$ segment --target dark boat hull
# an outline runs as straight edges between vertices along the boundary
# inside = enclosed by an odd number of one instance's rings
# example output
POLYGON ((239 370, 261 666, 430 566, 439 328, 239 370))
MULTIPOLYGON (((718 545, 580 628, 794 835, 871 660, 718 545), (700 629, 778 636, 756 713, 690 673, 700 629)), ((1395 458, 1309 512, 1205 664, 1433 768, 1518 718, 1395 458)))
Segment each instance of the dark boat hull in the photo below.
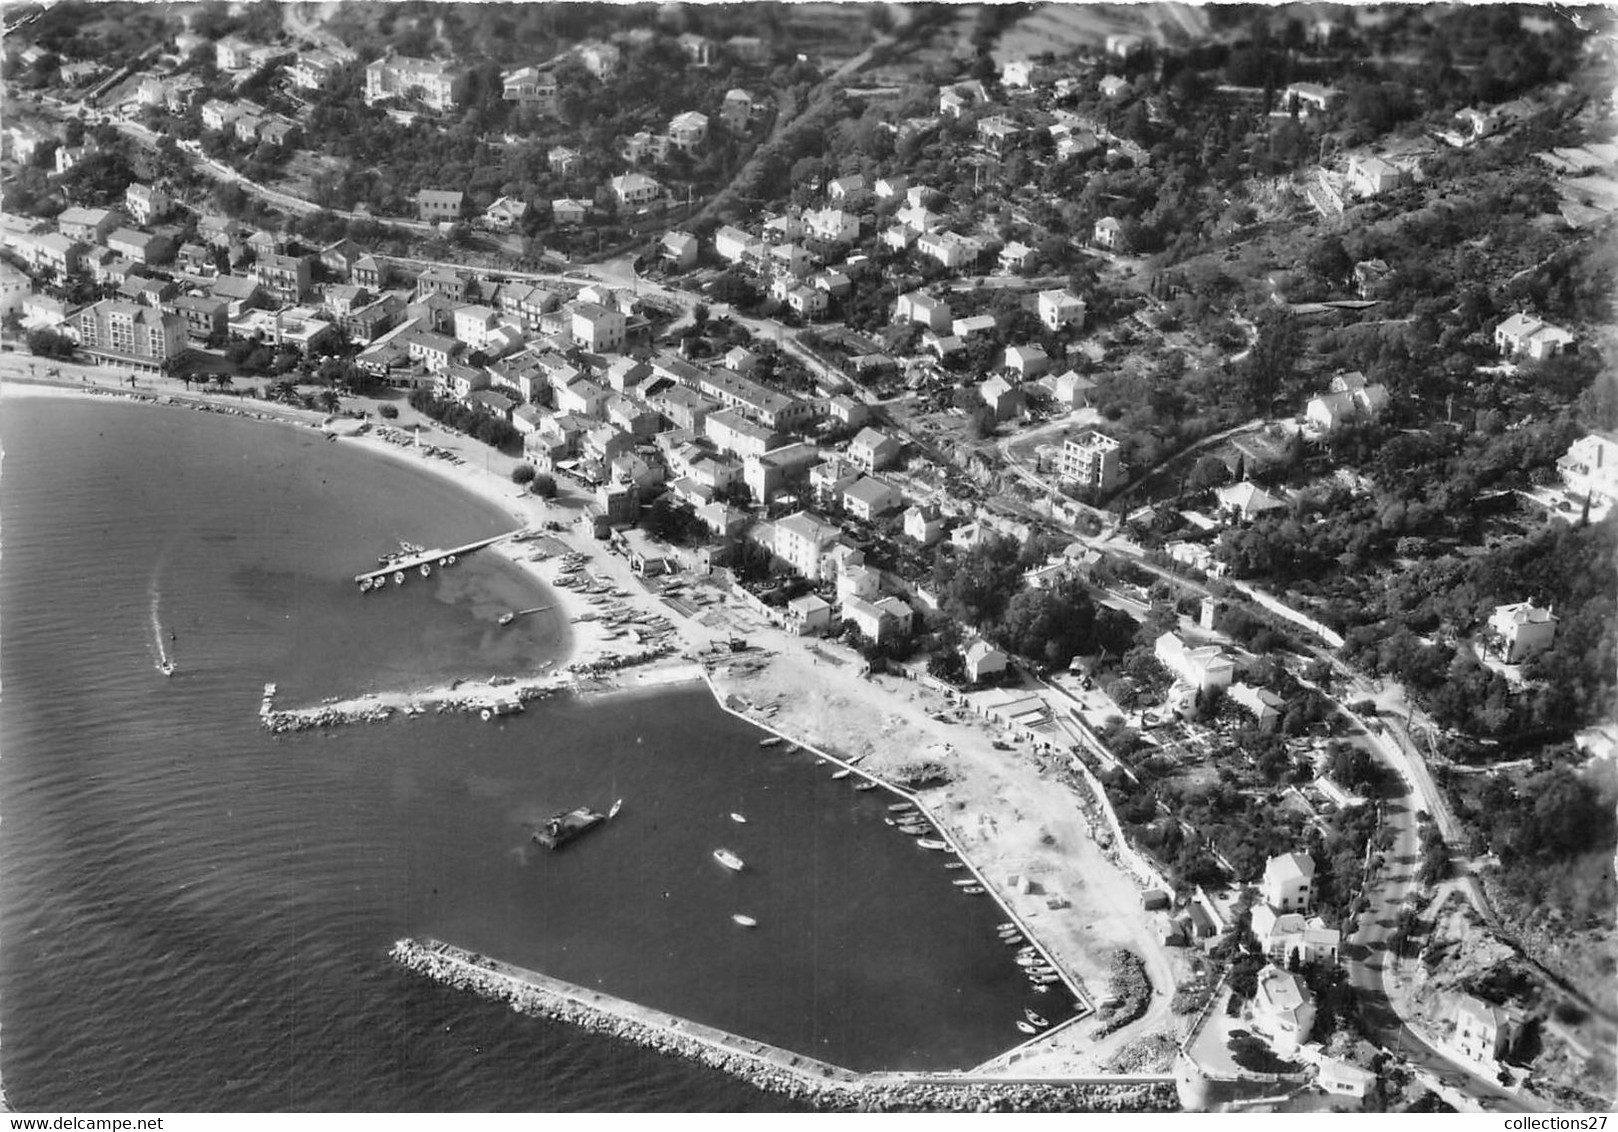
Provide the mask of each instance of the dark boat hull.
POLYGON ((551 850, 558 850, 606 821, 606 816, 584 806, 570 812, 556 815, 547 821, 543 827, 533 835, 533 841, 551 850))

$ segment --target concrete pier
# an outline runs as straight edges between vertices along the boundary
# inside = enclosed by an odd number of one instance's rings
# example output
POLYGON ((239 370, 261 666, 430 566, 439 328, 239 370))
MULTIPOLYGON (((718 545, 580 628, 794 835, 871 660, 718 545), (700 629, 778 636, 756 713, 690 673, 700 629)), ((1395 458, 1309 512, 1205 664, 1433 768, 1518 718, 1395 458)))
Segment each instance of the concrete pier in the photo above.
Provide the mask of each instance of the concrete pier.
POLYGON ((516 531, 494 536, 455 548, 426 550, 416 554, 398 557, 387 566, 355 575, 353 580, 357 583, 369 583, 378 578, 385 579, 397 572, 409 573, 423 565, 436 566, 444 559, 453 556, 457 557, 488 546, 522 532, 516 531))
POLYGON ((996 1111, 1174 1111, 1178 1106, 1170 1075, 1139 1075, 1074 1079, 1023 1076, 999 1078, 980 1073, 861 1073, 486 957, 440 941, 403 939, 393 946, 391 958, 416 974, 511 1005, 512 1010, 567 1022, 725 1071, 761 1089, 830 1109, 996 1111))

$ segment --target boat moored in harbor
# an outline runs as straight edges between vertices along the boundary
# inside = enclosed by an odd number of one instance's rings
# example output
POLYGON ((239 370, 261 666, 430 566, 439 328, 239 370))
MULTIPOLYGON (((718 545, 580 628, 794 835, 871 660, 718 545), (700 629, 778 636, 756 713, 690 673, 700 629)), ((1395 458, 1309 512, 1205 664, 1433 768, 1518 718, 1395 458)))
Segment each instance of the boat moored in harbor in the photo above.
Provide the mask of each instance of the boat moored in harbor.
POLYGON ((762 740, 758 743, 760 748, 772 748, 779 745, 783 740, 778 736, 773 736, 762 740))
POLYGON ((739 872, 745 868, 745 864, 741 858, 727 849, 719 848, 714 851, 713 855, 716 860, 727 868, 739 872))
POLYGON ((831 777, 834 780, 842 780, 847 778, 851 775, 852 771, 846 768, 844 768, 833 773, 831 777))
POLYGON ((1034 1026, 1030 1023, 1024 1020, 1018 1019, 1015 1024, 1018 1029, 1023 1033, 1031 1035, 1037 1032, 1034 1026))
POLYGON ((949 848, 948 843, 940 839, 928 838, 921 838, 915 843, 920 847, 924 849, 941 851, 949 848))
POLYGON ((559 813, 546 820, 540 829, 533 834, 533 841, 551 850, 558 850, 585 833, 605 822, 607 817, 586 807, 580 807, 572 811, 559 813))

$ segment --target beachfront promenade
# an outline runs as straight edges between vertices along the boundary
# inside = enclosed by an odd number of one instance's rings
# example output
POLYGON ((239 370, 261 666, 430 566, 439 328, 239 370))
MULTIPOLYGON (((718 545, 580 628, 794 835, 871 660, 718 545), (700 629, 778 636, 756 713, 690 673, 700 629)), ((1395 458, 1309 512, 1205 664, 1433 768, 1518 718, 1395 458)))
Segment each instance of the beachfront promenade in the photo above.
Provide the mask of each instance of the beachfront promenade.
POLYGON ((727 1072, 759 1088, 828 1109, 922 1108, 932 1110, 1173 1111, 1179 1108, 1171 1074, 1065 1079, 961 1073, 857 1072, 474 953, 440 941, 403 939, 395 943, 390 956, 406 969, 440 983, 509 1004, 513 1010, 575 1025, 727 1072))

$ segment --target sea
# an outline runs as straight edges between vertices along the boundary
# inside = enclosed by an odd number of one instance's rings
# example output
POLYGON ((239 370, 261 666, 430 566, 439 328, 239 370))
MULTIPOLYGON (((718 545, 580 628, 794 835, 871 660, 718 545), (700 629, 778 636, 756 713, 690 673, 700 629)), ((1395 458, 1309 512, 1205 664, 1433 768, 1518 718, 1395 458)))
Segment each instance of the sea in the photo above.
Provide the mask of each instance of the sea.
POLYGON ((430 937, 854 1069, 966 1069, 1024 1040, 1014 1025, 1028 1006, 1057 1023, 1072 1010, 1064 995, 1034 993, 993 930, 1004 915, 988 896, 963 895, 942 860, 884 822, 890 794, 854 791, 808 753, 760 747, 761 732, 719 709, 701 683, 651 691, 552 697, 504 720, 437 714, 276 737, 258 725, 265 683, 277 684, 277 706, 533 670, 566 651, 569 629, 557 610, 497 625, 505 610, 548 604, 546 589, 493 551, 367 595, 351 579, 401 542, 450 547, 513 528, 512 516, 422 469, 295 427, 106 399, 9 398, 0 414, 0 1075, 7 1104, 19 1111, 784 1111, 792 1104, 713 1070, 512 1010, 402 971, 387 955, 399 937, 430 937), (529 839, 548 814, 622 798, 620 817, 558 853, 529 839), (746 860, 739 874, 713 860, 721 846, 746 860))

